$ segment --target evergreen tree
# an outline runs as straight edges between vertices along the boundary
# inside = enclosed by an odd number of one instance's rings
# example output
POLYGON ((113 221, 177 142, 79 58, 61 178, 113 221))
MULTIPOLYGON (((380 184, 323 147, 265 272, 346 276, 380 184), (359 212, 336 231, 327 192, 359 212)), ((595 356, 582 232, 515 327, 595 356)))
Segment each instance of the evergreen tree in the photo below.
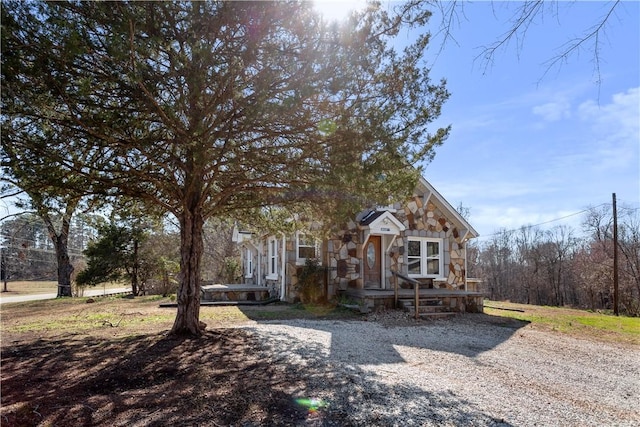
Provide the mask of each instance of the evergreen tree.
MULTIPOLYGON (((47 160, 49 184, 70 191, 85 189, 136 198, 176 216, 180 227, 181 269, 174 334, 201 335, 199 312, 203 228, 206 218, 249 215, 267 205, 312 208, 319 219, 342 218, 367 204, 388 203, 390 194, 402 199, 412 191, 419 171, 409 166, 430 158, 449 133, 448 127, 430 131, 427 126, 439 116, 441 105, 448 97, 444 82, 432 82, 422 61, 429 34, 422 35, 399 52, 394 39, 416 25, 424 25, 431 14, 414 2, 398 5, 393 13, 375 3, 341 23, 327 24, 313 11, 311 3, 300 1, 264 2, 30 2, 8 1, 2 3, 2 110, 2 142, 13 150, 47 160)), ((26 164, 14 161, 11 167, 19 171, 26 164)))

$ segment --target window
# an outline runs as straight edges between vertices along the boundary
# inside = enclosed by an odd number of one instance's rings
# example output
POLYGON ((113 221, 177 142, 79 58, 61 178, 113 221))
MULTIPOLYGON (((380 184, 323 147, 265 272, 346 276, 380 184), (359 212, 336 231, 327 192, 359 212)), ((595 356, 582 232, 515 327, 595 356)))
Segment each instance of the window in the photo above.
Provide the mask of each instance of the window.
POLYGON ((253 276, 253 252, 250 248, 246 248, 245 257, 245 278, 252 278, 253 276))
POLYGON ((307 259, 316 258, 317 256, 317 247, 315 239, 312 237, 303 233, 298 232, 296 240, 297 240, 297 263, 301 265, 305 263, 307 259))
POLYGON ((277 279, 277 266, 278 262, 277 257, 277 239, 273 236, 268 238, 267 243, 268 248, 267 259, 268 264, 267 271, 267 278, 272 280, 277 279))
POLYGON ((442 273, 442 239, 418 238, 414 238, 410 237, 408 241, 407 255, 408 261, 408 275, 414 277, 441 277, 442 273))

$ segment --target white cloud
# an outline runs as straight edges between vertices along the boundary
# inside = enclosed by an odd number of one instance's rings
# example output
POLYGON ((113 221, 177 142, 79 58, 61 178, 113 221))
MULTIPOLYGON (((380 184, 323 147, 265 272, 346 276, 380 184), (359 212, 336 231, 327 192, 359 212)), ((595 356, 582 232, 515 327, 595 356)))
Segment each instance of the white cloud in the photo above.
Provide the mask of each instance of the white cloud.
POLYGON ((550 102, 542 105, 534 106, 532 109, 533 114, 540 116, 546 121, 551 122, 558 121, 562 119, 566 119, 571 117, 571 106, 569 102, 565 100, 561 100, 556 102, 550 102))
POLYGON ((592 144, 593 148, 592 155, 599 166, 599 170, 617 169, 637 166, 640 141, 640 88, 629 88, 626 92, 614 94, 609 104, 600 105, 592 100, 584 102, 578 107, 578 114, 581 120, 588 124, 591 131, 592 144))
POLYGON ((603 105, 599 105, 592 99, 582 103, 578 108, 579 117, 583 120, 593 123, 594 128, 607 132, 613 132, 618 136, 638 136, 640 125, 640 87, 628 89, 626 92, 613 94, 611 103, 603 105))
POLYGON ((530 196, 536 194, 543 194, 550 191, 540 186, 533 185, 529 182, 518 181, 514 180, 510 181, 484 175, 475 181, 454 182, 450 181, 438 182, 436 187, 445 194, 447 199, 456 200, 474 200, 478 198, 485 200, 497 200, 510 199, 530 196))

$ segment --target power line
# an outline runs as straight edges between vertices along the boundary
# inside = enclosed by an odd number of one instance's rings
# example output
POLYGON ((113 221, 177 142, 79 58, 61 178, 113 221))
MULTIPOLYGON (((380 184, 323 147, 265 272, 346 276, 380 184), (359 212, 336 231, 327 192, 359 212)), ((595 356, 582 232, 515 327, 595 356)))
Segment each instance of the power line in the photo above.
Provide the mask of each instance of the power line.
POLYGON ((640 209, 640 207, 632 208, 631 207, 617 206, 618 209, 620 209, 628 211, 634 211, 632 212, 639 211, 640 209))
POLYGON ((523 225, 519 227, 514 229, 498 231, 488 235, 478 237, 477 241, 480 240, 504 234, 509 233, 515 232, 524 228, 532 228, 563 220, 571 217, 576 216, 600 207, 605 206, 611 205, 611 203, 601 203, 601 204, 587 208, 578 212, 572 213, 565 216, 556 218, 539 223, 535 224, 523 225))

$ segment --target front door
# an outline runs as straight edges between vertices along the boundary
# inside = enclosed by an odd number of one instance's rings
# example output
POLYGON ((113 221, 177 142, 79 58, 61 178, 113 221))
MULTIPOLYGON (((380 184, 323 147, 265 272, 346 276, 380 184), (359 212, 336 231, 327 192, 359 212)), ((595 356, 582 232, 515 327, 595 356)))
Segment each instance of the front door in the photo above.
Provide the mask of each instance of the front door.
POLYGON ((381 258, 381 236, 370 236, 370 237, 364 250, 364 258, 363 262, 364 266, 363 270, 364 274, 364 284, 365 288, 381 288, 381 269, 382 265, 381 258))

